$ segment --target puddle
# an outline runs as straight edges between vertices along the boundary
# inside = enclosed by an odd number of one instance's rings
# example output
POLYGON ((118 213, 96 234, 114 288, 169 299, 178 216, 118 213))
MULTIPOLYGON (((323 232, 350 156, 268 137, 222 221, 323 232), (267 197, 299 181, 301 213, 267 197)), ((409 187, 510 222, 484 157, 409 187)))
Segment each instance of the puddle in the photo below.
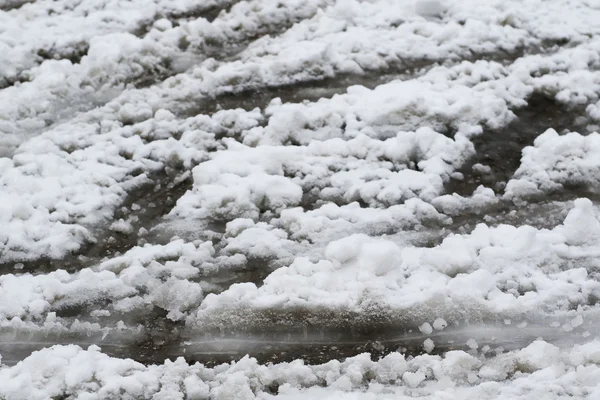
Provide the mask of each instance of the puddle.
MULTIPOLYGON (((534 140, 548 129, 553 127, 559 134, 574 131, 584 134, 589 133, 585 119, 585 107, 575 108, 568 108, 540 94, 534 94, 528 101, 528 106, 514 111, 517 118, 506 127, 498 130, 485 129, 483 134, 472 139, 476 152, 475 156, 458 170, 465 178, 460 180, 452 179, 446 184, 446 193, 456 193, 465 197, 471 196, 474 190, 481 185, 492 189, 499 197, 503 194, 505 185, 513 176, 515 171, 519 168, 523 148, 533 145, 534 140), (490 169, 473 168, 477 163, 490 169)), ((550 229, 562 223, 570 207, 566 203, 580 197, 588 197, 593 201, 600 202, 600 195, 585 188, 572 185, 564 187, 562 191, 536 198, 528 198, 528 207, 517 207, 513 202, 500 199, 497 204, 467 211, 457 216, 452 216, 454 222, 446 228, 453 232, 467 233, 473 230, 477 224, 483 222, 491 226, 502 224, 516 225, 530 225, 539 229, 543 228, 550 229)))
POLYGON ((351 327, 346 327, 345 331, 334 335, 327 333, 311 334, 292 332, 282 334, 264 333, 260 335, 237 335, 237 337, 205 338, 186 340, 164 353, 172 360, 182 355, 189 363, 198 362, 211 366, 238 360, 247 355, 256 358, 261 363, 269 363, 290 362, 300 358, 309 364, 319 364, 334 360, 342 360, 368 351, 375 360, 393 352, 400 352, 408 356, 415 356, 427 353, 424 348, 424 340, 431 339, 435 347, 428 353, 440 355, 453 350, 461 350, 469 352, 491 352, 499 353, 520 349, 540 338, 557 345, 566 341, 570 344, 588 342, 591 329, 597 335, 599 326, 588 326, 567 332, 561 326, 519 325, 484 324, 478 325, 451 327, 427 335, 419 332, 418 329, 382 331, 368 335, 350 335, 351 327))
POLYGON ((103 352, 115 357, 128 358, 136 358, 132 344, 136 340, 138 333, 132 330, 124 332, 120 332, 113 331, 107 334, 101 332, 89 333, 42 331, 35 332, 24 330, 15 330, 2 328, 0 331, 0 354, 3 356, 1 360, 3 365, 13 365, 27 357, 33 352, 59 344, 67 345, 70 344, 75 344, 85 349, 92 345, 97 345, 101 347, 103 352))
POLYGON ((476 152, 475 156, 459 170, 464 176, 463 180, 452 179, 446 187, 447 193, 455 193, 465 196, 470 196, 479 185, 493 188, 497 193, 502 193, 506 182, 511 178, 519 166, 523 148, 533 145, 534 139, 551 127, 560 133, 571 131, 586 132, 586 124, 579 119, 585 114, 585 108, 577 109, 570 109, 540 94, 534 94, 528 101, 528 106, 514 111, 517 118, 506 127, 496 130, 485 129, 483 134, 472 139, 476 152), (472 167, 476 164, 480 164, 490 167, 491 172, 478 172, 472 167))
POLYGON ((558 346, 565 344, 583 343, 600 334, 600 325, 596 321, 597 312, 593 311, 580 322, 572 317, 560 317, 534 318, 532 322, 527 318, 486 321, 452 321, 442 330, 434 330, 430 333, 422 333, 417 326, 389 324, 358 328, 355 324, 340 325, 336 327, 302 326, 280 329, 275 326, 257 330, 244 331, 234 324, 228 329, 224 327, 219 335, 190 335, 178 330, 179 341, 165 344, 155 362, 161 362, 162 357, 173 359, 182 356, 189 362, 200 362, 208 366, 239 360, 247 354, 263 363, 289 362, 296 359, 301 359, 310 364, 318 364, 354 356, 368 351, 375 359, 397 351, 410 357, 426 353, 423 342, 429 338, 436 346, 428 353, 439 354, 454 350, 484 353, 488 351, 502 352, 520 349, 541 338, 558 346))
POLYGON ((29 355, 34 351, 56 344, 75 344, 85 348, 91 345, 99 345, 103 352, 113 357, 130 358, 145 364, 161 364, 167 359, 185 358, 188 363, 200 362, 209 367, 238 360, 247 355, 254 357, 261 363, 289 362, 299 358, 310 364, 319 364, 334 360, 341 360, 369 351, 375 360, 392 352, 400 352, 408 356, 425 355, 424 343, 428 338, 434 343, 434 349, 428 349, 430 354, 443 354, 448 351, 459 350, 481 354, 490 353, 494 354, 520 349, 541 338, 548 342, 558 346, 584 343, 599 335, 598 310, 594 309, 584 312, 580 321, 574 316, 521 317, 514 319, 474 320, 449 321, 442 330, 433 329, 431 333, 422 333, 416 324, 396 324, 392 323, 368 325, 343 324, 337 326, 301 325, 288 327, 276 326, 245 330, 234 324, 222 328, 220 333, 195 334, 184 327, 182 323, 168 320, 164 311, 156 309, 149 315, 140 315, 138 319, 146 321, 142 331, 128 331, 106 334, 57 333, 0 332, 0 352, 3 364, 12 365, 29 355))

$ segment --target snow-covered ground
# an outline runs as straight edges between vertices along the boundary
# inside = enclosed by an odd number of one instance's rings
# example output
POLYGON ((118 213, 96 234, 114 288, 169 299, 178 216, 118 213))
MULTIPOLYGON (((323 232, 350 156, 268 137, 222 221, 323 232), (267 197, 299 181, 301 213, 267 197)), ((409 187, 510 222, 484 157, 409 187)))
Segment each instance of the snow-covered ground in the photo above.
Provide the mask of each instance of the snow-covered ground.
POLYGON ((600 398, 600 133, 600 2, 595 0, 178 0, 0 0, 0 399, 300 399, 527 399, 600 398))

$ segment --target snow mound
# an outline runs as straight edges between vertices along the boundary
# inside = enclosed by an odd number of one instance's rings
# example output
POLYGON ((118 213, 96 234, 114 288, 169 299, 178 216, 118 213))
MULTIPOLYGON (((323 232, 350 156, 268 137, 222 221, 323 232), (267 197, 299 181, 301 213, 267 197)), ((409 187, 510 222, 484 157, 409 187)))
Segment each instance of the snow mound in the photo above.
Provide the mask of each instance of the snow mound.
POLYGON ((549 129, 537 138, 532 146, 524 148, 520 167, 515 173, 514 178, 507 183, 505 197, 512 199, 516 198, 546 194, 561 190, 566 186, 578 186, 594 192, 600 191, 600 134, 593 133, 586 136, 573 132, 560 136, 554 129, 549 129))
MULTIPOLYGON (((595 256, 599 249, 600 225, 588 199, 578 199, 562 225, 550 230, 502 225, 493 228, 480 223, 471 234, 447 236, 440 245, 431 248, 401 247, 389 240, 358 234, 331 242, 325 250, 323 259, 315 262, 300 256, 288 267, 280 268, 269 275, 260 288, 251 283, 235 284, 222 293, 207 295, 192 323, 202 325, 204 320, 227 320, 228 314, 239 315, 254 310, 280 310, 301 308, 311 310, 327 309, 368 314, 374 306, 390 312, 401 311, 418 326, 425 317, 435 311, 440 317, 457 319, 482 315, 493 318, 531 313, 555 313, 587 304, 589 297, 599 295, 600 286, 592 273, 599 266, 595 256)), ((252 324, 252 317, 242 318, 247 324, 252 324)))
POLYGON ((260 365, 252 358, 246 357, 237 362, 208 368, 200 364, 188 365, 183 358, 157 365, 146 366, 128 359, 111 358, 101 352, 99 347, 91 346, 86 351, 77 346, 56 346, 36 352, 15 366, 0 368, 0 396, 16 400, 21 399, 35 400, 71 396, 82 398, 127 398, 150 399, 194 398, 233 399, 295 399, 316 397, 330 399, 392 399, 417 397, 427 399, 443 398, 454 399, 502 398, 525 400, 533 395, 554 399, 569 397, 582 398, 599 392, 598 381, 600 370, 597 364, 600 345, 596 340, 569 350, 561 350, 546 342, 537 341, 522 350, 485 358, 474 356, 462 351, 451 351, 443 356, 424 355, 407 359, 402 354, 392 353, 377 361, 372 361, 368 353, 349 358, 342 362, 334 361, 320 365, 306 365, 300 360, 287 363, 260 365), (556 394, 549 397, 549 386, 556 394))
POLYGON ((5 274, 0 276, 0 326, 8 326, 17 321, 34 322, 43 327, 44 321, 60 323, 56 318, 57 312, 70 307, 93 307, 92 316, 110 316, 112 312, 120 316, 149 311, 155 306, 165 310, 169 318, 174 320, 184 318, 186 312, 198 306, 203 297, 202 285, 192 279, 201 273, 199 267, 203 262, 212 260, 214 249, 210 243, 203 243, 197 246, 178 240, 163 246, 158 245, 133 248, 123 255, 109 260, 95 267, 83 269, 71 274, 63 270, 59 270, 46 274, 35 275, 27 274, 5 274))

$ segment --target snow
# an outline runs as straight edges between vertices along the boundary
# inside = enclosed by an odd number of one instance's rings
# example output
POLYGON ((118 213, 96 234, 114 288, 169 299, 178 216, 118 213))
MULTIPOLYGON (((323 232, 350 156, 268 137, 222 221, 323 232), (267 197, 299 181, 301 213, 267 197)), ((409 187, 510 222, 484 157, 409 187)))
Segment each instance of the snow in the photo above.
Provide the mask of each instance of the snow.
POLYGON ((186 316, 185 312, 197 306, 203 298, 202 286, 192 279, 200 273, 198 266, 203 262, 212 260, 214 250, 211 243, 193 244, 175 240, 164 246, 154 245, 134 248, 122 255, 90 268, 86 268, 71 274, 63 270, 59 270, 46 274, 37 275, 25 274, 5 274, 0 276, 0 325, 6 326, 15 321, 34 322, 44 321, 49 315, 65 308, 85 305, 94 307, 94 311, 106 310, 106 316, 116 312, 120 316, 142 312, 154 306, 164 309, 171 319, 180 319, 186 316), (106 299, 111 299, 106 306, 101 305, 106 299))
POLYGON ((434 329, 439 330, 443 330, 448 325, 446 321, 444 319, 440 318, 436 318, 436 320, 432 323, 434 329))
POLYGON ((533 395, 555 399, 570 397, 587 398, 598 393, 598 379, 600 372, 597 364, 600 348, 597 340, 565 351, 543 341, 537 341, 523 349, 489 358, 474 356, 462 351, 451 351, 442 356, 423 355, 408 359, 398 353, 392 353, 377 361, 372 361, 366 352, 341 362, 335 361, 320 365, 306 365, 301 361, 260 366, 254 359, 246 357, 237 362, 208 368, 200 364, 187 364, 183 358, 157 365, 146 366, 128 359, 111 358, 102 353, 99 347, 92 346, 85 350, 77 346, 56 346, 36 352, 15 366, 0 369, 0 396, 15 399, 45 399, 69 395, 81 398, 149 398, 282 399, 319 398, 338 399, 423 398, 427 399, 502 398, 527 399, 533 395))
MULTIPOLYGON (((234 41, 241 41, 313 14, 326 1, 304 2, 286 2, 285 6, 278 7, 275 1, 240 2, 211 22, 202 17, 184 20, 176 27, 158 25, 141 38, 133 34, 158 15, 178 15, 193 11, 192 15, 216 6, 224 7, 228 2, 212 0, 199 6, 195 2, 183 1, 176 4, 165 2, 141 6, 138 2, 105 1, 95 2, 93 6, 61 4, 53 7, 52 2, 44 1, 24 6, 20 13, 1 13, 6 21, 0 35, 0 45, 7 47, 0 61, 4 66, 0 73, 0 87, 15 83, 0 92, 0 113, 6 133, 11 134, 10 139, 2 140, 3 153, 11 153, 22 140, 21 135, 35 133, 61 120, 104 103, 122 93, 126 97, 131 94, 128 85, 133 84, 142 86, 181 72, 212 55, 211 48, 234 41), (30 28, 38 32, 36 39, 20 43, 14 42, 14 38, 29 38, 22 31, 30 28), (67 59, 53 60, 52 55, 83 53, 80 61, 67 59), (70 23, 58 24, 52 14, 63 11, 62 19, 70 23), (45 60, 36 53, 47 51, 50 59, 45 60), (92 29, 83 29, 91 23, 92 29)), ((146 119, 152 114, 141 114, 133 104, 126 104, 121 112, 123 121, 146 119)))
POLYGON ((364 354, 315 366, 301 360, 263 365, 251 357, 214 367, 178 360, 146 365, 105 354, 98 346, 50 345, 13 366, 0 365, 0 399, 191 398, 462 399, 595 398, 600 396, 597 313, 600 230, 598 199, 600 169, 600 7, 596 1, 414 0, 351 0, 143 1, 0 0, 0 265, 0 335, 28 333, 51 344, 55 337, 87 337, 90 342, 113 333, 126 336, 138 346, 152 324, 169 321, 178 331, 164 333, 177 350, 181 333, 193 336, 218 331, 250 332, 285 326, 354 328, 380 321, 410 329, 420 353, 412 356, 393 351, 377 361, 364 354), (519 165, 478 152, 480 141, 495 135, 500 147, 508 140, 519 165), (482 333, 488 322, 515 334, 513 351, 494 347, 482 333), (533 98, 562 110, 567 117, 550 115, 533 98), (467 336, 450 351, 446 339, 460 332, 467 336), (483 177, 508 176, 492 188, 483 177), (527 120, 531 110, 539 114, 534 124, 527 120), (525 340, 538 333, 547 340, 525 340))
POLYGON ((471 145, 467 142, 453 141, 431 130, 423 129, 413 133, 400 132, 396 138, 381 141, 362 136, 346 141, 332 139, 322 142, 312 141, 309 146, 280 147, 274 146, 245 147, 232 140, 225 141, 228 149, 211 154, 211 160, 200 165, 194 169, 194 189, 180 199, 172 214, 203 219, 210 218, 230 220, 236 218, 257 218, 260 212, 268 210, 275 212, 299 205, 304 193, 310 193, 324 200, 350 202, 358 200, 374 206, 383 204, 389 206, 413 197, 431 199, 443 190, 443 179, 447 180, 453 164, 458 165, 464 156, 460 149, 471 145), (416 171, 409 166, 419 164, 420 171, 416 171), (404 168, 396 172, 392 168, 400 169, 399 164, 405 164, 404 168))
MULTIPOLYGON (((124 200, 129 192, 149 182, 149 175, 163 170, 168 166, 182 166, 188 168, 206 158, 206 151, 216 145, 214 135, 224 129, 219 122, 231 112, 224 111, 212 117, 200 116, 184 120, 152 119, 132 125, 124 126, 110 120, 94 123, 74 121, 57 127, 30 140, 21 146, 11 160, 3 159, 3 173, 0 179, 2 212, 0 218, 6 229, 0 232, 0 261, 37 259, 42 255, 57 258, 77 249, 86 241, 94 240, 90 228, 110 218, 114 211, 124 200)), ((248 124, 256 124, 256 120, 249 119, 248 124)))
POLYGON ((419 0, 414 2, 415 11, 420 15, 426 17, 441 17, 442 13, 447 9, 444 3, 438 0, 419 0))
POLYGON ((423 345, 423 349, 424 349, 426 353, 430 353, 434 350, 435 346, 435 343, 429 338, 428 338, 424 341, 423 345))
POLYGON ((433 331, 432 325, 426 322, 419 326, 419 329, 423 334, 428 335, 432 333, 433 331))
MULTIPOLYGON (((132 177, 134 172, 160 170, 163 157, 195 164, 205 157, 202 150, 183 148, 166 137, 160 142, 141 144, 132 134, 155 124, 170 124, 172 133, 186 131, 166 114, 168 109, 181 110, 187 104, 220 94, 250 88, 279 85, 319 77, 299 76, 285 65, 290 55, 274 44, 280 40, 292 46, 318 42, 315 37, 299 35, 312 24, 322 24, 336 10, 335 6, 304 20, 282 35, 257 41, 239 56, 239 60, 225 63, 209 60, 160 84, 144 89, 128 89, 104 106, 84 113, 73 119, 53 127, 14 150, 23 138, 11 126, 11 110, 35 110, 35 102, 47 104, 45 84, 66 91, 63 81, 74 82, 77 93, 64 94, 68 97, 80 97, 81 83, 63 68, 89 71, 78 75, 81 79, 95 71, 113 79, 123 73, 109 68, 130 68, 132 64, 110 61, 142 54, 148 61, 135 61, 136 65, 161 63, 152 57, 169 56, 156 44, 144 44, 137 38, 123 32, 91 37, 89 51, 80 63, 50 60, 32 68, 36 79, 3 90, 6 100, 3 142, 7 156, 14 153, 12 167, 3 174, 3 185, 11 200, 3 199, 2 204, 19 204, 3 214, 3 220, 11 225, 11 238, 4 237, 2 260, 32 259, 44 253, 55 259, 78 249, 83 242, 92 240, 88 224, 103 221, 126 196, 126 191, 143 184, 144 174, 132 177), (159 163, 139 162, 114 156, 111 167, 91 165, 102 185, 91 181, 82 164, 84 158, 99 158, 97 154, 114 148, 110 142, 123 135, 127 138, 129 148, 120 154, 131 154, 134 145, 159 156, 159 163), (61 176, 72 176, 71 169, 81 171, 82 177, 66 182, 55 183, 46 176, 38 176, 42 156, 25 162, 26 154, 40 153, 43 148, 44 165, 52 166, 61 176), (81 193, 97 193, 94 199, 71 200, 65 185, 81 193), (32 194, 19 194, 26 169, 32 194), (94 138, 94 145, 89 146, 89 139, 66 139, 74 130, 78 138, 94 138), (59 145, 66 152, 56 151, 51 155, 45 150, 59 145), (37 238, 35 244, 25 239, 28 234, 37 238)), ((555 90, 557 100, 570 101, 563 90, 580 91, 590 82, 576 77, 588 74, 592 80, 595 72, 583 70, 593 62, 594 40, 573 49, 565 49, 553 55, 524 57, 508 67, 482 62, 437 68, 419 78, 380 85, 373 90, 351 86, 346 94, 326 100, 304 104, 285 104, 273 102, 266 109, 267 127, 258 126, 264 115, 239 112, 233 120, 246 146, 275 145, 273 151, 292 151, 279 148, 289 140, 301 141, 296 157, 317 151, 316 157, 329 157, 318 147, 341 146, 375 146, 375 153, 391 144, 384 141, 395 138, 400 142, 415 140, 414 145, 385 156, 394 162, 414 163, 420 170, 389 171, 389 163, 382 169, 368 160, 373 172, 341 171, 331 177, 333 187, 321 191, 325 201, 361 201, 373 206, 391 206, 415 197, 431 202, 451 214, 463 208, 464 198, 449 205, 443 198, 443 184, 474 151, 467 137, 477 134, 482 125, 494 128, 505 126, 514 117, 509 107, 522 106, 532 91, 555 90), (552 72, 536 78, 534 69, 545 63, 552 72), (458 131, 452 139, 442 136, 449 129, 458 131), (556 92, 555 82, 568 86, 556 92), (562 66, 566 61, 572 64, 566 71, 562 66)), ((269 188, 264 205, 271 209, 299 205, 298 183, 289 184, 289 179, 267 173, 269 179, 262 184, 269 188)), ((280 19, 303 18, 313 14, 320 3, 291 4, 281 16, 266 4, 256 16, 277 24, 280 19)), ((173 214, 206 213, 215 206, 203 207, 205 189, 195 189, 195 199, 191 194, 182 199, 173 214)), ((225 218, 255 217, 258 198, 245 205, 240 197, 230 205, 233 209, 222 208, 225 218)), ((352 23, 379 29, 379 18, 389 18, 390 14, 382 15, 383 7, 365 5, 364 16, 351 18, 352 23)), ((232 25, 249 12, 247 3, 241 3, 211 22, 221 27, 232 25)), ((24 116, 26 124, 35 131, 44 130, 45 113, 53 113, 54 106, 24 116)), ((402 30, 415 23, 437 30, 444 26, 436 22, 423 20, 401 7, 397 10, 413 22, 400 25, 402 30)), ((231 183, 216 185, 222 192, 210 201, 218 201, 223 196, 246 196, 226 188, 231 183)), ((344 43, 338 36, 317 29, 327 42, 344 43)), ((191 139, 190 146, 198 146, 198 140, 186 132, 179 141, 191 139)), ((249 182, 246 190, 256 190, 259 198, 262 189, 249 182)), ((206 148, 214 148, 220 144, 207 138, 206 148)), ((365 54, 345 47, 342 54, 365 54)), ((267 148, 252 148, 258 158, 267 148)), ((351 32, 340 28, 340 35, 350 38, 351 32)), ((412 43, 410 50, 426 48, 418 43, 412 43)), ((62 97, 51 89, 52 98, 62 97)), ((455 51, 448 47, 443 56, 455 51)), ((132 74, 144 73, 135 67, 132 74)), ((347 72, 343 68, 332 74, 347 72)), ((313 189, 305 184, 302 190, 313 189)), ((183 26, 172 28, 180 32, 183 26)), ((505 37, 499 43, 508 44, 505 37)), ((300 54, 298 47, 292 53, 300 54)))
POLYGON ((400 318, 418 326, 425 335, 434 331, 430 322, 422 319, 434 312, 434 316, 449 321, 480 315, 495 318, 500 315, 508 317, 531 313, 538 316, 563 312, 588 302, 588 297, 600 295, 600 286, 590 271, 597 267, 598 241, 600 225, 589 200, 578 199, 562 224, 550 230, 502 225, 492 228, 480 223, 471 234, 454 234, 445 238, 441 244, 431 248, 400 246, 393 241, 357 234, 329 243, 324 252, 324 258, 314 262, 305 257, 298 257, 287 267, 280 268, 270 274, 260 287, 250 283, 235 284, 221 294, 209 294, 201 304, 197 315, 187 322, 200 326, 226 321, 239 315, 244 324, 252 325, 252 313, 263 309, 278 310, 299 307, 315 310, 331 309, 343 319, 344 311, 363 312, 375 306, 386 312, 403 311, 400 318))
POLYGON ((530 196, 539 196, 561 190, 565 186, 572 186, 581 187, 595 193, 600 189, 598 165, 597 161, 600 154, 600 134, 595 132, 586 136, 574 132, 561 136, 555 131, 550 129, 537 137, 533 145, 524 149, 520 167, 515 173, 514 177, 507 184, 505 197, 510 198, 518 198, 530 196))

